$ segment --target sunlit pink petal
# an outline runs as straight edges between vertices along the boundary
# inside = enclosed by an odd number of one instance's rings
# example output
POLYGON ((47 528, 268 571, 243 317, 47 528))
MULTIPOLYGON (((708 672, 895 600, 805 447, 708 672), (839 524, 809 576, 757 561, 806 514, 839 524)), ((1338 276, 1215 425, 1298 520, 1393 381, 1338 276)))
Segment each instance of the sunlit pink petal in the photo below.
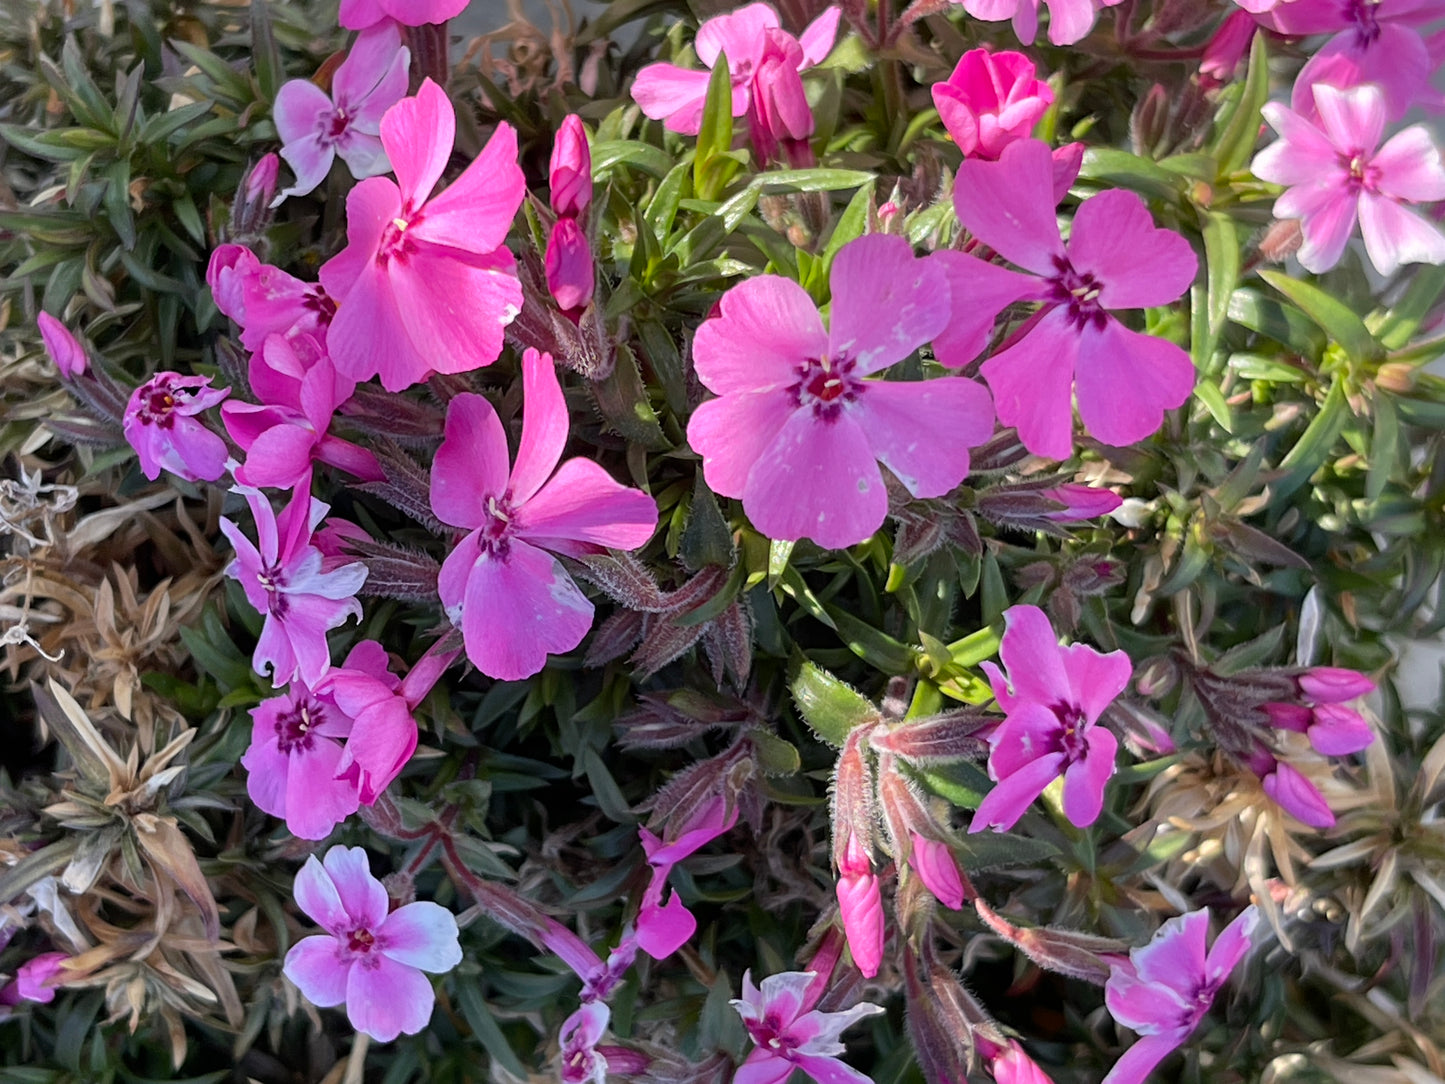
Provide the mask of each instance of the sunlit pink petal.
POLYGON ((844 246, 835 256, 830 278, 833 299, 830 309, 829 349, 834 356, 855 358, 860 374, 871 374, 904 358, 943 331, 950 317, 948 277, 934 261, 915 259, 910 243, 901 237, 871 233, 844 246))

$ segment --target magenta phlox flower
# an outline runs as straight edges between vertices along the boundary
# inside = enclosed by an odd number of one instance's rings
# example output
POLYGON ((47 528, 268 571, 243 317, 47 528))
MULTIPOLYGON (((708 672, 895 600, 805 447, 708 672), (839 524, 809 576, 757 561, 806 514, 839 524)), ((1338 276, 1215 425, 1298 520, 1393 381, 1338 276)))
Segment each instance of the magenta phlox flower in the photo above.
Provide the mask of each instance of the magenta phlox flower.
POLYGON ((1431 77, 1438 64, 1438 44, 1426 38, 1425 28, 1445 17, 1445 7, 1436 0, 1293 0, 1274 4, 1244 3, 1260 24, 1278 32, 1295 36, 1329 33, 1335 36, 1314 52, 1296 77, 1290 106, 1301 115, 1314 120, 1316 104, 1311 92, 1316 85, 1326 84, 1345 89, 1373 83, 1382 91, 1389 120, 1399 119, 1415 104, 1439 109, 1445 101, 1431 86, 1431 77))
POLYGON ((263 350, 266 339, 273 335, 292 336, 306 334, 312 335, 324 346, 330 324, 337 311, 336 302, 319 282, 305 282, 274 266, 262 264, 243 279, 244 318, 237 321, 242 324, 241 343, 253 353, 263 350))
POLYGON ((1128 657, 1122 650, 1103 654, 1083 644, 1061 647, 1045 613, 1035 606, 1014 606, 1005 612, 1006 628, 999 651, 1007 676, 991 663, 982 664, 1006 719, 990 735, 989 775, 997 784, 979 805, 969 830, 975 832, 988 825, 1006 831, 1055 778, 1063 777, 1063 810, 1069 821, 1080 828, 1093 824, 1100 814, 1106 782, 1114 772, 1118 741, 1110 731, 1096 724, 1101 713, 1125 688, 1133 671, 1128 657))
MULTIPOLYGON (((731 74, 733 117, 742 117, 750 111, 759 70, 769 50, 786 52, 794 64, 793 73, 822 61, 832 48, 841 12, 837 7, 828 7, 795 39, 781 29, 777 13, 769 4, 757 2, 700 23, 694 44, 699 61, 709 70, 724 54, 731 74), (778 35, 797 46, 795 54, 778 35)), ((688 70, 660 61, 638 71, 631 94, 646 116, 664 121, 667 129, 683 134, 699 134, 710 74, 708 70, 688 70)), ((772 70, 766 78, 773 79, 780 73, 772 70)))
POLYGON ((932 96, 943 123, 965 157, 997 158, 1007 144, 1029 137, 1033 127, 1053 102, 1053 92, 1046 82, 1038 78, 1034 63, 1021 53, 980 48, 965 52, 947 81, 933 84, 932 96))
POLYGON ((1445 166, 1424 125, 1406 128, 1380 146, 1386 120, 1385 101, 1379 88, 1370 84, 1344 90, 1318 83, 1312 90, 1320 118, 1314 123, 1278 103, 1267 103, 1262 113, 1281 138, 1257 154, 1251 168, 1258 177, 1288 187, 1274 207, 1277 218, 1300 218, 1304 241, 1297 256, 1305 268, 1318 274, 1337 265, 1358 220, 1369 260, 1382 275, 1391 275, 1402 263, 1445 263, 1445 237, 1437 226, 1407 209, 1406 205, 1445 199, 1445 166))
POLYGON ((513 259, 503 243, 526 189, 517 161, 516 132, 501 122, 479 155, 456 180, 435 197, 430 197, 450 158, 455 140, 456 114, 443 89, 427 79, 414 98, 404 98, 381 118, 381 139, 398 181, 376 176, 360 182, 347 196, 348 246, 321 268, 321 282, 338 307, 327 335, 327 348, 339 370, 359 381, 378 374, 387 391, 400 391, 436 372, 457 374, 494 362, 503 345, 503 330, 521 309, 522 297, 513 259))
POLYGON ((1148 945, 1131 950, 1128 958, 1112 963, 1105 989, 1106 1005, 1116 1021, 1136 1031, 1141 1037, 1110 1070, 1102 1084, 1142 1084, 1162 1059, 1179 1046, 1200 1023, 1233 970, 1248 953, 1259 915, 1256 907, 1250 905, 1225 928, 1205 954, 1210 912, 1201 909, 1166 921, 1148 945))
POLYGON ((356 783, 336 778, 343 751, 342 741, 350 735, 354 721, 329 697, 319 694, 298 678, 292 681, 283 694, 265 700, 250 711, 253 722, 252 742, 240 761, 247 771, 247 791, 254 804, 264 812, 285 820, 288 830, 300 839, 323 840, 339 823, 359 809, 356 783))
POLYGON ((555 138, 549 164, 549 190, 552 209, 560 216, 585 220, 593 195, 590 149, 583 120, 576 114, 568 114, 562 121, 555 138))
POLYGON ((59 320, 42 310, 37 316, 37 325, 46 351, 64 379, 72 379, 84 373, 88 367, 88 360, 83 345, 59 320))
POLYGON ((758 55, 747 112, 749 136, 759 166, 766 166, 783 156, 796 168, 806 168, 814 164, 809 140, 814 130, 814 120, 799 72, 808 65, 802 47, 796 38, 781 29, 772 29, 765 32, 762 51, 758 55))
MULTIPOLYGON (((1016 35, 1022 44, 1031 44, 1036 38, 1041 1, 1049 12, 1048 39, 1054 45, 1067 45, 1075 43, 1087 35, 1094 25, 1097 9, 1096 0, 961 0, 966 11, 973 17, 987 21, 1011 20, 1016 35)), ((1108 7, 1117 5, 1123 0, 1098 0, 1102 5, 1108 7)))
POLYGON ((916 259, 906 239, 874 233, 844 244, 833 263, 830 327, 826 329, 816 306, 798 283, 776 275, 758 275, 731 288, 719 302, 720 315, 701 324, 693 345, 698 378, 719 397, 699 405, 688 424, 688 443, 702 456, 706 483, 718 494, 741 498, 751 522, 769 538, 791 540, 807 537, 827 548, 843 548, 866 540, 882 526, 889 507, 879 461, 916 497, 939 497, 956 487, 969 472, 968 450, 993 434, 993 410, 985 388, 959 376, 898 382, 867 378, 905 358, 948 326, 950 287, 937 259, 916 259))
POLYGON ((1208 88, 1218 87, 1232 80, 1241 63, 1249 53, 1259 27, 1248 11, 1239 10, 1230 13, 1205 45, 1199 68, 1202 84, 1208 88))
POLYGON ((1272 702, 1261 705, 1274 726, 1306 734, 1315 751, 1328 756, 1348 755, 1366 748, 1375 738, 1368 720, 1346 703, 1375 690, 1374 681, 1355 671, 1332 667, 1316 667, 1301 673, 1296 680, 1302 699, 1299 703, 1272 702))
POLYGON ((630 550, 647 543, 656 524, 656 505, 646 493, 618 484, 596 463, 576 457, 557 466, 568 435, 568 411, 551 357, 528 348, 523 359, 524 412, 520 449, 509 472, 506 434, 492 405, 479 394, 459 394, 449 404, 444 439, 432 466, 431 507, 441 521, 468 531, 444 562, 439 579, 440 598, 452 623, 462 629, 468 658, 486 675, 505 680, 521 679, 541 671, 550 653, 563 653, 577 646, 591 627, 594 607, 552 554, 579 555, 608 547, 630 550))
POLYGON ((1287 761, 1278 758, 1261 744, 1257 744, 1246 760, 1248 767, 1258 777, 1267 796, 1283 809, 1302 823, 1320 829, 1334 827, 1336 817, 1320 790, 1302 773, 1287 761))
POLYGON ((283 145, 280 153, 295 173, 295 183, 277 196, 272 206, 291 196, 310 194, 326 177, 337 155, 344 159, 354 178, 361 179, 388 172, 390 165, 379 134, 382 114, 404 97, 408 88, 410 52, 402 43, 400 30, 388 20, 362 31, 333 77, 331 97, 309 80, 290 80, 279 89, 273 109, 274 120, 283 145))
POLYGON ((351 398, 356 382, 338 373, 317 338, 305 332, 289 337, 271 335, 250 361, 249 377, 259 405, 232 399, 222 405, 221 416, 232 439, 248 454, 245 463, 233 472, 237 481, 248 486, 294 489, 310 477, 313 460, 323 462, 350 472, 363 481, 381 481, 385 476, 371 452, 327 432, 337 408, 351 398))
POLYGON ((823 1012, 813 1008, 821 991, 814 985, 814 972, 787 972, 767 977, 756 987, 748 970, 742 981, 742 997, 729 1002, 741 1017, 755 1046, 733 1076, 734 1084, 782 1084, 798 1068, 820 1084, 871 1084, 870 1078, 839 1060, 846 1048, 840 1039, 842 1032, 860 1020, 885 1012, 881 1006, 863 1002, 841 1012, 823 1012))
POLYGON ((1041 300, 1044 305, 1018 339, 983 363, 981 370, 991 389, 1000 421, 1017 429, 1024 445, 1033 453, 1063 460, 1072 452, 1071 386, 1087 429, 1104 443, 1128 446, 1157 430, 1165 410, 1180 406, 1193 390, 1195 371, 1186 352, 1174 343, 1126 328, 1113 311, 1165 305, 1181 296, 1193 281, 1198 261, 1186 239, 1156 226, 1140 196, 1117 188, 1095 195, 1077 208, 1068 242, 1062 241, 1054 211, 1054 159, 1041 141, 1025 140, 1008 145, 997 162, 969 158, 961 164, 954 196, 959 220, 974 236, 1028 273, 1018 274, 961 254, 944 254, 955 298, 954 323, 934 346, 941 362, 952 367, 968 362, 985 346, 996 313, 1015 300, 1041 300))
POLYGON ((564 1084, 605 1084, 608 1070, 607 1058, 596 1048, 610 1022, 610 1008, 601 1002, 593 1001, 583 1005, 564 1021, 559 1033, 560 1051, 560 1076, 564 1084))
POLYGON ((283 972, 310 1002, 323 1008, 345 1004, 352 1027, 384 1043, 402 1034, 414 1034, 425 1028, 431 1016, 436 994, 423 972, 445 973, 462 961, 455 916, 433 902, 417 901, 390 911, 387 893, 381 882, 371 875, 365 850, 338 846, 330 848, 321 862, 311 855, 295 879, 296 904, 326 932, 301 939, 286 955, 283 972))
POLYGON ((442 23, 460 14, 466 7, 470 0, 341 0, 338 21, 343 28, 354 30, 364 30, 386 20, 409 26, 442 23))
POLYGON ((230 388, 211 388, 211 378, 163 371, 156 373, 132 393, 125 409, 123 424, 124 435, 137 454, 143 472, 148 479, 156 481, 162 469, 189 481, 214 481, 225 473, 228 453, 225 441, 196 416, 222 402, 230 393, 230 388))
POLYGON ((592 299, 595 289, 595 273, 593 257, 587 237, 577 220, 564 216, 557 219, 550 231, 545 254, 544 268, 549 291, 563 312, 580 313, 592 299))
POLYGON ((655 959, 662 959, 676 951, 696 930, 696 920, 674 891, 663 903, 669 876, 673 867, 713 840, 731 830, 738 818, 738 807, 720 795, 700 807, 669 843, 645 828, 638 830, 652 875, 636 920, 636 946, 655 959))
POLYGON ((13 980, 0 991, 0 1012, 17 1005, 22 1001, 44 1004, 50 1004, 55 998, 57 981, 62 977, 63 965, 71 957, 62 952, 47 952, 33 957, 18 968, 13 980))
POLYGON ((278 517, 265 495, 250 487, 236 487, 250 508, 257 529, 258 543, 252 544, 235 523, 223 517, 219 525, 237 553, 225 573, 240 582, 251 605, 266 618, 253 658, 253 668, 264 677, 269 671, 277 688, 298 677, 313 688, 331 664, 325 634, 352 617, 361 617, 361 606, 355 595, 367 578, 367 568, 361 561, 343 564, 325 560, 310 538, 330 507, 298 490, 278 517))

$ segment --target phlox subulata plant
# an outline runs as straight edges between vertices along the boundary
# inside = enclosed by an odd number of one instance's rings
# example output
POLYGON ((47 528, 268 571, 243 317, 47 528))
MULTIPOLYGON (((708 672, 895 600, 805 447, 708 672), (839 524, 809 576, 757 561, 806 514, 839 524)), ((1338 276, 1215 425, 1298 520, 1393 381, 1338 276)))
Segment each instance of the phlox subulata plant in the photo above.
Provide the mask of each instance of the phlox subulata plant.
POLYGON ((1440 350, 1445 165, 1415 107, 1428 107, 1444 8, 1411 0, 980 0, 604 6, 481 32, 488 5, 457 0, 345 0, 338 6, 36 3, 23 26, 0 12, 0 37, 34 72, 0 66, 0 351, 12 477, 0 483, 4 638, 16 701, 58 751, 0 774, 0 1053, 39 1079, 453 1080, 527 1078, 681 1084, 884 1081, 1419 1080, 1439 1071, 1443 733, 1438 716, 1403 706, 1401 642, 1440 631, 1445 387, 1428 369, 1440 350))

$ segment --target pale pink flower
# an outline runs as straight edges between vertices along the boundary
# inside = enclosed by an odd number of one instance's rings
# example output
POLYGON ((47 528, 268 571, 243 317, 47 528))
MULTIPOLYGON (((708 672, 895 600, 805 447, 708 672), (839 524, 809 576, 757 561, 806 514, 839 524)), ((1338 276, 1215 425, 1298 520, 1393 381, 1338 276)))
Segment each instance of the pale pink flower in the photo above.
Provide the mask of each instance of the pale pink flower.
POLYGON ((282 695, 267 699, 250 711, 253 727, 251 744, 240 760, 247 773, 247 791, 253 803, 264 812, 285 820, 288 830, 300 839, 322 840, 342 821, 360 807, 356 783, 337 778, 343 740, 351 733, 353 720, 330 699, 319 695, 302 680, 293 680, 282 695))
MULTIPOLYGON (((1011 20, 1014 31, 1023 44, 1032 44, 1037 32, 1041 2, 1049 11, 1048 39, 1055 45, 1067 45, 1079 41, 1092 29, 1096 16, 1096 0, 961 0, 966 11, 976 18, 988 21, 1011 20)), ((1109 7, 1117 5, 1123 0, 1100 0, 1103 6, 1109 7)))
POLYGON ((969 830, 974 833, 987 825, 1007 831, 1052 781, 1063 776, 1063 811, 1071 823, 1082 828, 1092 824, 1100 814, 1106 782, 1114 772, 1118 741, 1110 731, 1095 724, 1103 711, 1127 685, 1133 670, 1125 651, 1103 654, 1083 644, 1061 647, 1045 613, 1035 606, 1014 606, 1005 612, 1006 628, 999 653, 1008 675, 991 663, 983 663, 995 695, 1006 717, 990 736, 989 776, 998 782, 979 805, 969 830))
POLYGON ((847 243, 836 255, 831 274, 831 327, 825 329, 817 307, 799 284, 776 275, 757 275, 728 290, 719 303, 720 315, 701 324, 693 344, 698 379, 720 397, 699 405, 688 424, 688 443, 702 456, 706 483, 718 494, 740 498, 756 529, 773 539, 808 538, 827 548, 843 548, 866 540, 882 526, 889 506, 879 461, 916 497, 942 497, 969 473, 968 450, 993 434, 993 415, 988 392, 973 380, 954 377, 902 382, 867 378, 905 358, 948 326, 950 287, 937 259, 916 259, 907 240, 875 233, 847 243))
POLYGON ((1314 123, 1278 103, 1266 103, 1262 114, 1282 137, 1256 155, 1251 169, 1259 177, 1288 187, 1275 203, 1276 218, 1300 218, 1304 241, 1297 255, 1303 267, 1318 274, 1337 265, 1358 219, 1367 255, 1381 275, 1391 275, 1402 263, 1445 263, 1445 237, 1437 226, 1406 209, 1406 205, 1445 199, 1445 166, 1424 125, 1410 126, 1380 145, 1386 120, 1385 101, 1379 88, 1371 84, 1344 90, 1318 83, 1312 90, 1320 119, 1314 123))
POLYGON ((1232 971, 1249 952, 1251 936, 1259 918, 1257 909, 1250 905, 1224 929, 1206 954, 1209 911, 1200 909, 1164 922, 1148 945, 1131 950, 1128 959, 1113 963, 1105 987, 1106 1005, 1115 1020, 1140 1034, 1140 1038, 1113 1066, 1102 1084, 1143 1084, 1154 1068, 1186 1039, 1204 1017, 1232 971))
POLYGON ((391 20, 407 26, 442 23, 460 14, 466 7, 470 0, 341 0, 338 21, 346 29, 363 30, 385 20, 391 20))
POLYGON ((525 678, 542 670, 548 654, 567 652, 578 645, 591 627, 594 607, 551 553, 573 556, 609 548, 633 550, 647 542, 656 524, 656 504, 643 492, 617 484, 598 464, 576 457, 557 466, 567 438, 568 412, 551 357, 528 348, 523 359, 524 412, 520 449, 510 472, 506 433, 492 405, 479 394, 459 394, 449 404, 444 439, 432 466, 431 507, 441 521, 468 531, 448 556, 439 575, 439 594, 450 620, 462 629, 468 657, 485 675, 505 680, 525 678))
POLYGON ((43 310, 37 316, 37 324, 45 349, 64 379, 73 379, 86 371, 88 362, 84 347, 65 325, 43 310))
MULTIPOLYGON (((784 49, 792 59, 795 72, 818 63, 829 55, 836 33, 841 10, 829 6, 796 40, 781 30, 778 15, 768 3, 757 2, 700 23, 694 44, 698 58, 709 70, 722 54, 726 56, 732 82, 732 115, 738 118, 748 113, 755 93, 758 70, 769 50, 784 49), (795 54, 774 36, 782 35, 798 47, 795 54)), ((640 69, 632 87, 632 95, 646 116, 664 121, 667 129, 684 134, 698 135, 710 76, 708 70, 687 70, 661 61, 640 69)))
POLYGON ((672 842, 665 842, 646 828, 638 830, 652 875, 643 897, 636 923, 636 946, 655 959, 662 959, 674 952, 691 937, 696 928, 696 920, 675 892, 663 903, 668 878, 673 867, 713 840, 731 830, 738 818, 738 807, 720 795, 700 807, 696 814, 676 833, 672 842))
POLYGON ((943 123, 965 157, 997 158, 1007 144, 1029 137, 1033 127, 1053 102, 1053 92, 1046 82, 1038 78, 1033 62, 1021 53, 980 48, 965 52, 947 81, 933 84, 932 96, 943 123))
POLYGON ((211 378, 162 371, 132 392, 124 413, 123 429, 125 437, 137 454, 143 472, 148 479, 156 480, 162 468, 188 481, 214 481, 225 473, 228 452, 224 441, 196 416, 222 402, 231 393, 229 388, 211 388, 211 378))
POLYGON ((476 160, 438 196, 430 196, 453 153, 456 114, 443 89, 427 79, 415 97, 401 100, 381 118, 381 139, 398 181, 376 176, 360 182, 347 197, 348 246, 321 268, 321 283, 338 306, 327 335, 327 350, 340 371, 359 381, 378 374, 386 390, 399 391, 435 373, 467 372, 496 360, 503 346, 503 330, 520 310, 522 295, 513 258, 503 244, 526 189, 517 158, 516 132, 500 123, 476 160))
POLYGON ((1126 328, 1112 311, 1165 305, 1181 296, 1193 281, 1198 261, 1186 239, 1156 226, 1140 196, 1117 188, 1084 200, 1076 212, 1068 242, 1062 242, 1055 213, 1054 159, 1046 145, 1034 139, 1007 145, 997 162, 969 158, 961 164, 954 195, 958 218, 974 237, 1028 272, 1021 275, 959 253, 943 253, 955 297, 954 322, 934 346, 942 364, 965 365, 985 346, 995 315, 1015 300, 1038 300, 1045 303, 1017 340, 985 361, 980 369, 992 390, 999 420, 1016 428, 1024 445, 1036 454, 1064 460, 1072 451, 1071 385, 1087 430, 1104 443, 1126 446, 1156 431, 1165 410, 1180 406, 1193 390, 1195 371, 1186 352, 1176 344, 1126 328))
POLYGON ((277 196, 274 203, 312 192, 326 177, 337 155, 341 157, 357 180, 388 172, 390 165, 379 134, 382 115, 406 95, 410 55, 395 24, 386 21, 360 32, 345 61, 335 70, 330 97, 310 80, 291 80, 280 88, 272 111, 283 146, 280 153, 295 173, 295 183, 277 196))
POLYGON ((62 971, 62 965, 72 957, 60 952, 41 953, 27 961, 18 968, 13 980, 0 991, 0 1007, 12 1007, 23 1001, 49 1005, 54 999, 56 992, 55 984, 62 971))
POLYGON ((743 977, 742 997, 729 1002, 741 1017, 755 1046, 733 1075, 733 1084, 781 1084, 798 1068, 820 1084, 871 1084, 870 1078, 839 1060, 846 1048, 840 1040, 842 1032, 862 1019, 883 1013, 881 1006, 863 1002, 841 1012, 823 1012, 813 1008, 821 992, 814 984, 814 972, 787 972, 766 977, 759 988, 753 984, 749 970, 743 977))
POLYGON ((283 686, 298 677, 313 687, 330 666, 326 633, 353 617, 361 617, 361 606, 355 595, 367 578, 367 566, 360 561, 329 568, 320 551, 310 542, 314 531, 329 510, 329 506, 297 490, 278 517, 267 498, 254 488, 236 487, 248 503, 257 529, 258 541, 254 545, 231 520, 222 518, 219 525, 237 553, 225 574, 240 581, 249 603, 266 618, 253 658, 253 668, 264 677, 270 670, 274 686, 283 686))
POLYGON ((1286 761, 1278 758, 1261 744, 1257 744, 1246 760, 1248 767, 1258 777, 1267 796, 1283 809, 1304 824, 1321 829, 1333 827, 1336 822, 1335 815, 1319 789, 1302 773, 1286 761))
POLYGON ((364 481, 379 481, 385 477, 373 454, 361 447, 327 432, 337 408, 351 398, 356 382, 338 373, 317 338, 303 331, 287 338, 273 333, 249 362, 249 381, 259 405, 232 399, 222 405, 221 414, 228 433, 247 455, 245 461, 233 474, 242 485, 294 489, 311 476, 312 461, 327 463, 347 471, 364 481))
POLYGON ((432 902, 417 901, 390 911, 387 893, 381 882, 371 875, 365 850, 338 846, 330 848, 321 863, 312 855, 295 879, 294 892, 298 906, 326 932, 304 938, 288 951, 283 968, 285 975, 314 1005, 324 1008, 345 1003, 352 1027, 384 1043, 402 1034, 415 1034, 428 1026, 435 1000, 434 990, 423 972, 445 973, 462 961, 455 918, 444 908, 432 902))

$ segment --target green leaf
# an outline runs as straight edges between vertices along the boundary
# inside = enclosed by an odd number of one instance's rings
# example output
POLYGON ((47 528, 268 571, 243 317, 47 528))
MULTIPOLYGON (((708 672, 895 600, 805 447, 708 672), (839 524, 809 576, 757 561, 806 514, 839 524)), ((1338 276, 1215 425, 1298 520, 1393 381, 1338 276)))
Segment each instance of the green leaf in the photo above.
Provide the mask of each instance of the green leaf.
POLYGON ((48 58, 42 57, 40 63, 42 73, 65 101, 72 114, 80 124, 115 135, 114 114, 106 97, 91 77, 86 63, 74 37, 67 37, 62 50, 61 61, 62 75, 48 58))
POLYGON ((458 999, 463 1014, 475 1038, 479 1040, 495 1062, 514 1078, 527 1079, 530 1075, 504 1036, 495 1018, 486 1004, 476 979, 457 982, 458 999))
POLYGON ((1336 381, 1329 390, 1320 413, 1314 417, 1299 440, 1280 463, 1282 475, 1271 483, 1272 505, 1278 506, 1302 486, 1329 457, 1350 416, 1349 409, 1342 382, 1336 381))
POLYGON ((772 776, 793 775, 801 769, 801 759, 798 749, 789 742, 767 731, 760 729, 754 729, 748 732, 748 738, 752 744, 758 765, 765 774, 772 776))
POLYGON ((720 52, 714 63, 708 84, 693 164, 693 187, 699 198, 710 200, 719 198, 737 165, 726 157, 733 139, 733 95, 730 70, 724 53, 720 52))
POLYGON ((1216 125, 1216 136, 1208 151, 1219 162, 1219 175, 1225 177, 1242 169, 1251 157, 1259 135, 1262 107, 1269 97, 1269 77, 1266 35, 1256 32, 1251 49, 1246 76, 1232 105, 1216 125))
POLYGON ((117 160, 105 171, 106 189, 103 201, 107 217, 126 251, 130 251, 135 247, 137 236, 133 212, 130 203, 129 187, 131 176, 129 160, 117 160))
POLYGON ((822 255, 825 266, 824 275, 831 269, 832 261, 842 246, 860 236, 866 231, 868 210, 873 191, 871 180, 861 185, 837 220, 822 255))
POLYGON ((1352 361, 1359 363, 1379 357, 1383 352, 1360 317, 1344 304, 1318 287, 1289 277, 1281 272, 1266 269, 1259 272, 1262 278, 1291 301, 1335 342, 1343 348, 1352 361))
POLYGON ((1230 300, 1237 285, 1240 271, 1240 248, 1236 224, 1230 216, 1221 212, 1210 212, 1205 215, 1202 225, 1206 264, 1206 311, 1205 336, 1203 340, 1196 334, 1192 343, 1193 362, 1201 372, 1207 372, 1219 337, 1228 319, 1230 300))
POLYGON ((79 835, 73 833, 45 847, 27 854, 17 862, 0 873, 0 900, 13 901, 44 877, 56 874, 66 866, 79 848, 81 840, 79 835))
POLYGON ((702 472, 697 471, 695 478, 687 524, 683 532, 679 553, 685 565, 690 569, 699 569, 705 566, 730 567, 737 558, 731 530, 723 516, 715 496, 704 480, 702 472))
POLYGON ((656 237, 665 241, 671 232, 680 201, 688 187, 690 169, 685 161, 673 167, 667 174, 649 202, 644 213, 647 222, 656 237))
POLYGON ((280 51, 273 33, 270 17, 270 5, 267 0, 252 0, 250 18, 251 41, 252 47, 251 58, 261 93, 266 101, 273 102, 284 79, 285 74, 280 51))
POLYGON ((162 143, 181 128, 195 120, 213 113, 215 106, 214 102, 207 100, 179 106, 149 118, 140 128, 139 142, 151 145, 162 143))
POLYGON ((1445 265, 1426 265, 1414 269, 1405 292, 1374 329, 1376 337, 1388 350, 1397 350, 1405 346, 1434 307, 1445 288, 1445 265))
POLYGON ((854 728, 862 723, 879 718, 878 710, 872 702, 842 681, 805 659, 790 685, 790 690, 800 714, 818 737, 831 745, 841 746, 854 728))
POLYGON ((651 451, 664 450, 672 446, 663 433, 647 396, 647 390, 642 381, 635 356, 625 343, 617 347, 613 372, 605 379, 591 383, 591 390, 599 408, 610 427, 629 441, 635 441, 651 451))
POLYGON ((1151 161, 1125 151, 1110 148, 1090 147, 1085 153, 1079 175, 1080 180, 1096 181, 1107 187, 1120 187, 1130 189, 1150 198, 1155 198, 1177 203, 1188 182, 1183 176, 1163 168, 1151 161))
POLYGON ((662 150, 648 143, 631 140, 596 141, 591 148, 592 165, 594 176, 616 165, 633 167, 660 179, 665 178, 674 167, 672 159, 662 150))
POLYGON ((1206 377, 1198 381, 1194 387, 1193 394, 1206 408, 1219 426, 1226 432, 1232 433, 1234 429, 1232 414, 1228 403, 1219 387, 1206 377))
POLYGON ((859 619, 842 607, 824 604, 824 610, 829 623, 850 650, 878 670, 891 675, 903 675, 915 671, 918 655, 917 651, 859 619))
POLYGON ((1372 400, 1374 424, 1370 447, 1369 466, 1366 478, 1366 498, 1372 501, 1379 497, 1400 462, 1401 444, 1399 437, 1398 415, 1392 396, 1380 392, 1372 400))
POLYGON ((1000 633, 994 627, 986 627, 947 645, 952 665, 962 668, 971 667, 986 659, 993 657, 998 651, 1001 641, 1000 633))
POLYGON ((1253 289, 1241 288, 1234 292, 1229 301, 1228 316, 1231 321, 1268 337, 1307 358, 1318 359, 1323 352, 1327 340, 1314 323, 1298 309, 1262 295, 1253 289))

